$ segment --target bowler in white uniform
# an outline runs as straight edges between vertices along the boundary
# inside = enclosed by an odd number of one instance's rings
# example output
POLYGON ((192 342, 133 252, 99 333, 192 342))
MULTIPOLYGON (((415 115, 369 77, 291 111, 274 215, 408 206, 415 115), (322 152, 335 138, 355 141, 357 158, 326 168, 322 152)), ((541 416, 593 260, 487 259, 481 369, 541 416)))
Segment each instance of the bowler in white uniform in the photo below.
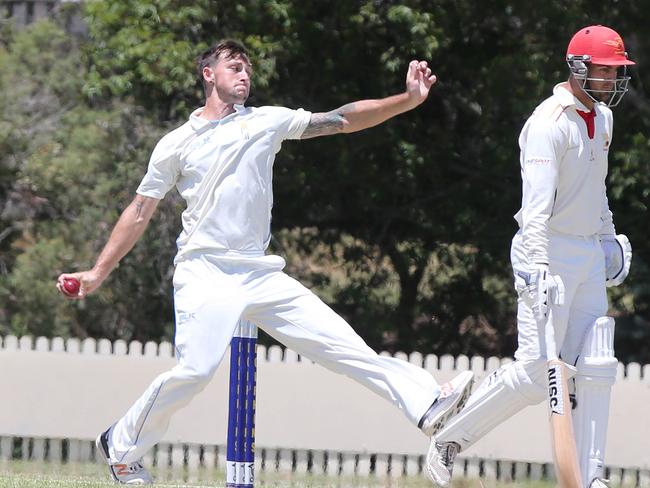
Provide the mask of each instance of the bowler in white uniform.
POLYGON ((210 380, 224 356, 239 320, 251 321, 286 346, 333 371, 347 375, 395 405, 429 437, 452 415, 456 413, 469 395, 473 375, 466 371, 441 387, 428 372, 403 360, 376 355, 344 320, 305 287, 282 271, 285 261, 279 256, 267 255, 273 199, 271 169, 283 141, 359 131, 381 123, 424 102, 436 79, 425 61, 410 61, 404 92, 384 99, 358 101, 323 114, 280 107, 245 107, 249 94, 252 69, 245 47, 234 41, 221 41, 199 57, 198 68, 206 93, 205 105, 193 112, 187 122, 162 138, 153 151, 147 171, 131 204, 125 209, 92 270, 59 276, 57 285, 60 289, 65 278, 78 278, 82 285, 76 298, 82 298, 96 290, 142 234, 161 199, 175 186, 188 205, 182 215, 182 231, 178 239, 173 282, 176 319, 175 346, 178 365, 156 378, 125 415, 97 438, 97 448, 107 461, 114 481, 129 484, 148 484, 153 481, 139 459, 163 437, 173 413, 188 403, 210 380))

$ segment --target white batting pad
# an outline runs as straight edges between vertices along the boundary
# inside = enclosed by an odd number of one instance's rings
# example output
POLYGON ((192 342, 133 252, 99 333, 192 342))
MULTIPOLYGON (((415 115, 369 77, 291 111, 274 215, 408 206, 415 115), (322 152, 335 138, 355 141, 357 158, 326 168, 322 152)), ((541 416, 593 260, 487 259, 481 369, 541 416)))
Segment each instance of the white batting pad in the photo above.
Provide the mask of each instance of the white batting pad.
POLYGON ((618 362, 614 355, 613 347, 615 323, 612 317, 599 317, 587 332, 582 350, 576 365, 578 372, 575 378, 576 388, 576 407, 573 412, 574 429, 579 460, 584 482, 588 486, 594 478, 604 478, 604 457, 606 444, 611 388, 615 381, 618 362))
POLYGON ((546 361, 542 359, 528 361, 517 361, 504 365, 485 378, 478 388, 470 397, 466 405, 460 413, 451 419, 435 438, 439 442, 455 441, 460 445, 461 451, 466 449, 501 423, 528 405, 533 405, 543 401, 546 397, 545 377, 546 371, 546 361))

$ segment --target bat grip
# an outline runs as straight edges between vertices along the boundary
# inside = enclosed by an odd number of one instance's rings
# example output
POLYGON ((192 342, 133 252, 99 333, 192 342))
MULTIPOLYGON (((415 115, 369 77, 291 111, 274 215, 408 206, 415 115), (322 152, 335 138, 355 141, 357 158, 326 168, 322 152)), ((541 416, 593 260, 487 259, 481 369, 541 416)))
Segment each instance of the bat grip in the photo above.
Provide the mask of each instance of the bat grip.
POLYGON ((555 339, 555 328, 553 322, 553 307, 551 306, 548 310, 548 316, 546 321, 544 324, 544 331, 546 351, 546 356, 548 361, 554 360, 558 360, 558 357, 555 339))

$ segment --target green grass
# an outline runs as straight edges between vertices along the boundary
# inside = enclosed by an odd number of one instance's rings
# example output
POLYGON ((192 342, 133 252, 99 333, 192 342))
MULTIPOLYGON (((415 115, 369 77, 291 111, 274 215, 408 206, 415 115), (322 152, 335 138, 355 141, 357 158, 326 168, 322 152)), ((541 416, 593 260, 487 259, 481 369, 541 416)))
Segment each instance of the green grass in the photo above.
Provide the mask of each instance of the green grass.
MULTIPOLYGON (((94 463, 81 463, 59 464, 44 462, 5 461, 0 463, 0 488, 115 488, 116 485, 111 482, 105 466, 94 463)), ((371 477, 334 477, 295 475, 284 475, 277 473, 261 473, 256 483, 256 487, 298 488, 323 488, 327 487, 346 488, 350 487, 361 488, 431 488, 432 484, 422 477, 391 479, 371 477)), ((156 486, 179 487, 223 487, 224 472, 213 470, 201 470, 188 476, 184 471, 164 469, 153 469, 152 473, 156 481, 156 486)), ((537 482, 499 483, 486 480, 469 480, 459 479, 452 484, 453 488, 551 488, 553 484, 537 482)))

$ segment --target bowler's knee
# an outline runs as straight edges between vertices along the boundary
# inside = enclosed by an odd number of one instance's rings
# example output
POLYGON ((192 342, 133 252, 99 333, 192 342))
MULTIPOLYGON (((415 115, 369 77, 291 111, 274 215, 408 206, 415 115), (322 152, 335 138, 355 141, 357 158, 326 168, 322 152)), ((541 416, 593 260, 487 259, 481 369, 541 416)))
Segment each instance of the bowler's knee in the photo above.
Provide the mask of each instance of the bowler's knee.
POLYGON ((193 364, 191 365, 180 365, 175 368, 176 369, 175 376, 186 388, 194 391, 197 393, 203 390, 212 379, 216 371, 218 365, 210 364, 193 364))

